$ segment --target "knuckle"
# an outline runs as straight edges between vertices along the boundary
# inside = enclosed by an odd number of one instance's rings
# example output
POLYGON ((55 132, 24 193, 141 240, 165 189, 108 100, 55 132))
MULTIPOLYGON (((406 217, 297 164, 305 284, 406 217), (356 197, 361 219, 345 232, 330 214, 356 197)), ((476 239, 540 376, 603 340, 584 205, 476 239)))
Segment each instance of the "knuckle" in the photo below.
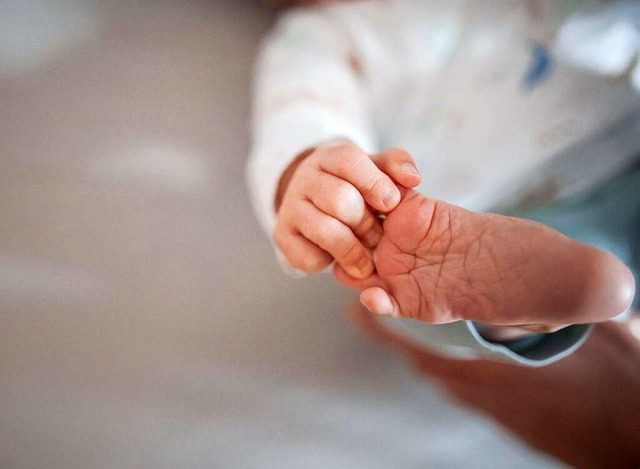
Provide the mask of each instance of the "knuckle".
POLYGON ((287 195, 297 198, 301 197, 312 185, 317 175, 315 169, 310 167, 299 167, 296 171, 289 184, 285 193, 285 199, 287 195))
POLYGON ((315 273, 327 267, 332 261, 331 257, 320 252, 314 252, 313 249, 294 253, 283 251, 283 252, 289 264, 296 269, 306 273, 315 273))
POLYGON ((346 223, 354 222, 357 217, 359 209, 363 204, 359 192, 353 186, 344 184, 335 188, 331 202, 331 210, 335 216, 346 223))
POLYGON ((387 190, 387 180, 383 174, 379 172, 375 172, 371 177, 370 186, 370 191, 376 191, 383 192, 387 190))
POLYGON ((334 156, 339 159, 337 163, 344 172, 348 172, 352 171, 361 164, 364 158, 369 158, 367 154, 357 147, 350 145, 345 145, 335 149, 334 156))
POLYGON ((333 155, 342 158, 351 158, 354 154, 361 153, 361 150, 355 145, 351 143, 345 142, 337 143, 329 147, 329 149, 333 155))
POLYGON ((344 243, 343 248, 342 246, 343 251, 340 256, 341 259, 347 263, 352 262, 360 258, 365 255, 364 250, 356 240, 351 240, 350 242, 344 243))
POLYGON ((363 189, 367 194, 373 197, 382 202, 388 195, 390 191, 385 179, 381 173, 377 172, 371 175, 365 183, 363 189))
POLYGON ((343 263, 350 264, 354 263, 358 260, 366 255, 364 249, 358 240, 355 237, 342 239, 336 251, 336 258, 341 260, 343 263))
POLYGON ((364 234, 375 229, 377 224, 376 220, 371 214, 367 213, 361 220, 358 227, 358 231, 364 234))
POLYGON ((343 237, 344 232, 342 228, 344 227, 337 219, 329 218, 322 223, 318 224, 316 228, 316 235, 319 241, 324 244, 328 246, 337 246, 340 242, 340 238, 343 237))
POLYGON ((357 248, 358 243, 355 237, 348 230, 336 229, 328 232, 332 234, 326 237, 323 242, 325 243, 326 249, 328 251, 337 259, 343 260, 352 255, 352 251, 357 248))
POLYGON ((351 155, 349 159, 350 167, 351 170, 356 170, 354 169, 359 168, 362 166, 366 167, 367 162, 372 165, 370 166, 374 166, 368 154, 364 153, 363 151, 358 149, 357 151, 353 151, 349 154, 351 155))

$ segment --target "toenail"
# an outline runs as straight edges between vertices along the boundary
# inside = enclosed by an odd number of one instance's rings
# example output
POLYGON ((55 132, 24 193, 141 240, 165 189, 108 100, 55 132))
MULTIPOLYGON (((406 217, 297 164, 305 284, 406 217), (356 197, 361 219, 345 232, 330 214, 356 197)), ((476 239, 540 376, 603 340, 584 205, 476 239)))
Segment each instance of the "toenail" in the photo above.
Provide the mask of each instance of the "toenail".
POLYGON ((388 295, 388 294, 384 296, 384 298, 380 300, 380 305, 379 303, 380 310, 379 310, 381 315, 392 316, 393 316, 394 307, 388 295))

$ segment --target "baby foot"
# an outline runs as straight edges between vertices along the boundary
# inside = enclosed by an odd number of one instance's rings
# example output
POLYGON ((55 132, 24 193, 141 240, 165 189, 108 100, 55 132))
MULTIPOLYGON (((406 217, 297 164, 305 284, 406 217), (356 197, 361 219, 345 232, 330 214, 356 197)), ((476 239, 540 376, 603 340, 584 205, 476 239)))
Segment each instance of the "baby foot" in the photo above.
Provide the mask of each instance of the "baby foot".
POLYGON ((337 265, 334 269, 335 275, 342 283, 362 291, 361 300, 370 311, 378 314, 407 317, 433 323, 446 323, 464 319, 499 325, 529 326, 534 329, 553 330, 570 323, 584 323, 606 320, 624 311, 632 301, 635 288, 633 277, 624 264, 611 254, 577 242, 540 223, 492 214, 475 213, 408 190, 399 205, 384 221, 384 234, 373 255, 376 273, 365 280, 355 280, 337 265))

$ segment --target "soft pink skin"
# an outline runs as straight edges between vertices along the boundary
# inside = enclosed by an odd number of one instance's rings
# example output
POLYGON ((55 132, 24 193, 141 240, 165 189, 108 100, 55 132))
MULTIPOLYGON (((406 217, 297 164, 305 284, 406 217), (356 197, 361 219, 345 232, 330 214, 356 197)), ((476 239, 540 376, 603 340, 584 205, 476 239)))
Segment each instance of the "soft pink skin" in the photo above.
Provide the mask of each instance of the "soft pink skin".
POLYGON ((364 281, 354 279, 338 266, 334 270, 337 279, 348 286, 362 291, 361 300, 371 312, 417 319, 431 323, 446 323, 464 319, 479 321, 489 324, 522 326, 535 331, 552 331, 568 324, 603 321, 623 312, 632 300, 635 288, 632 274, 617 258, 605 252, 577 242, 544 225, 535 222, 492 214, 475 213, 422 195, 408 189, 397 208, 389 214, 384 223, 384 234, 374 253, 375 274, 364 281))
POLYGON ((274 241, 291 266, 303 272, 310 273, 318 272, 331 264, 334 260, 352 276, 358 278, 368 278, 375 269, 368 249, 377 245, 382 235, 381 223, 374 213, 387 213, 396 207, 402 198, 397 183, 407 187, 416 187, 421 179, 411 155, 404 150, 391 148, 371 156, 352 143, 342 140, 335 140, 318 146, 302 154, 292 162, 282 175, 279 185, 283 195, 278 208, 276 224, 273 235, 274 241))

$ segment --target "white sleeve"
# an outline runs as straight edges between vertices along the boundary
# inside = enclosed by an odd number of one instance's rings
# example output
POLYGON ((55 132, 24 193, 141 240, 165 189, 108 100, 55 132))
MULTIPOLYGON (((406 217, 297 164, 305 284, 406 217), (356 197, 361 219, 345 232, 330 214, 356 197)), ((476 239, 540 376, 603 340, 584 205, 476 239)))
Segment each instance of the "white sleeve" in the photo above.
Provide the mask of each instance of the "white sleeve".
POLYGON ((640 3, 631 1, 620 1, 599 8, 580 10, 569 17, 559 30, 555 41, 554 50, 561 59, 596 74, 617 77, 628 74, 631 84, 637 92, 640 92, 640 63, 636 59, 640 52, 640 3))
POLYGON ((375 141, 370 122, 365 88, 357 71, 350 63, 351 54, 348 35, 342 31, 338 22, 332 20, 323 9, 291 10, 282 17, 263 45, 256 69, 252 126, 252 149, 247 169, 247 180, 254 208, 262 227, 270 238, 275 225, 274 198, 280 176, 296 155, 313 146, 338 137, 347 138, 368 152, 375 152, 375 141))

